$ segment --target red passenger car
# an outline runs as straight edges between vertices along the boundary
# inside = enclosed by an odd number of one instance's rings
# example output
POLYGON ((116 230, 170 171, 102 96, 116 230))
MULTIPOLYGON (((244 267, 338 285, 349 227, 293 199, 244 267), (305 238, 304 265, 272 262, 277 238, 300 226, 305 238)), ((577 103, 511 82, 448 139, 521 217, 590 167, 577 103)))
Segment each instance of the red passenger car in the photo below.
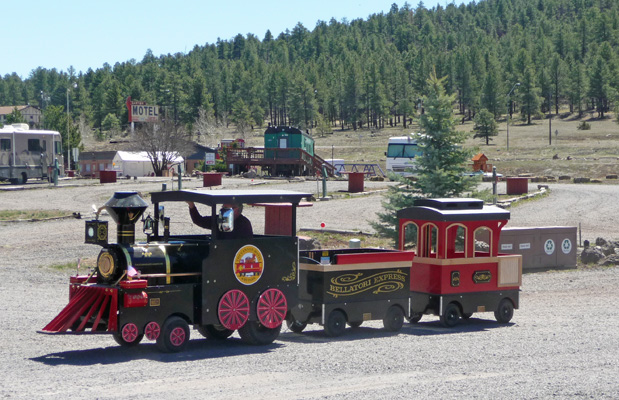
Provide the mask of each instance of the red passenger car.
POLYGON ((481 199, 420 199, 415 202, 415 206, 398 211, 399 227, 399 247, 401 251, 407 246, 406 237, 412 238, 416 248, 416 254, 413 260, 410 279, 411 299, 411 322, 417 322, 424 313, 438 315, 443 325, 450 327, 456 325, 461 317, 467 319, 474 313, 493 311, 498 322, 508 323, 513 315, 513 310, 519 308, 519 291, 522 273, 522 259, 521 255, 499 254, 498 247, 501 230, 509 219, 510 212, 494 206, 486 206, 481 199))

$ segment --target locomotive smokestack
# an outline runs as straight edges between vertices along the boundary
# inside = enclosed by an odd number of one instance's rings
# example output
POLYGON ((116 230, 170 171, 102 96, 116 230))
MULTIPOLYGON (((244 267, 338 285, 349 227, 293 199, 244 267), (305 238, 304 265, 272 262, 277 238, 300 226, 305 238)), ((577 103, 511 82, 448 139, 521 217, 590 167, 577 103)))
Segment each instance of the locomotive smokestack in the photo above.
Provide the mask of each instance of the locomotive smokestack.
POLYGON ((135 224, 149 205, 135 191, 118 191, 105 203, 105 208, 117 224, 117 243, 131 244, 135 242, 135 224))

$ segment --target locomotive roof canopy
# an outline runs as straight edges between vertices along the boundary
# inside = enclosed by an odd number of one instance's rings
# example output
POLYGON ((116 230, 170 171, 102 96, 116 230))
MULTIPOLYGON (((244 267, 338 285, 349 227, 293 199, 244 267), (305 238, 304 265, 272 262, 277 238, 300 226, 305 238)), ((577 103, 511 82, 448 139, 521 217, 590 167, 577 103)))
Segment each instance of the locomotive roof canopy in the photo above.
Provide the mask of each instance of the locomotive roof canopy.
POLYGON ((401 219, 412 219, 432 221, 464 221, 487 220, 510 220, 510 212, 495 206, 486 206, 482 200, 466 198, 447 198, 445 199, 420 199, 416 200, 413 207, 402 209, 397 212, 397 217, 401 219))
POLYGON ((260 203, 289 203, 298 204, 302 199, 312 196, 310 193, 304 193, 292 191, 280 190, 211 190, 207 191, 187 190, 182 190, 178 191, 169 191, 155 192, 151 194, 151 199, 153 203, 172 201, 186 202, 187 201, 213 206, 219 204, 229 204, 233 203, 237 204, 260 203))

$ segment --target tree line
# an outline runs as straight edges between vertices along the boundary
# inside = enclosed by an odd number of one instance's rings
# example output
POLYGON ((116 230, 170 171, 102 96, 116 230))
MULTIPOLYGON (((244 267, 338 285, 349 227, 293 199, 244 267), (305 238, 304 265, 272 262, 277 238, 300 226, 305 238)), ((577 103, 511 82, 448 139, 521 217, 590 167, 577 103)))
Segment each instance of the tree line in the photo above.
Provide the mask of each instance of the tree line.
POLYGON ((437 6, 427 10, 421 1, 417 6, 393 4, 389 12, 374 14, 365 19, 319 21, 311 31, 299 23, 276 37, 268 30, 262 39, 250 34, 195 46, 190 52, 155 56, 149 49, 141 61, 131 60, 84 71, 35 68, 25 80, 14 73, 0 77, 0 105, 35 104, 44 110, 45 120, 59 122, 59 129, 66 136, 66 127, 60 126, 68 97, 73 133, 68 134, 73 146, 79 145, 79 131, 90 128, 102 135, 110 131, 127 129, 126 97, 162 107, 164 118, 194 134, 200 133, 205 119, 218 126, 234 125, 240 130, 263 126, 267 123, 297 126, 304 129, 316 128, 320 130, 372 128, 409 124, 412 115, 424 109, 422 99, 429 89, 427 79, 434 70, 437 77, 445 77, 444 86, 446 93, 454 96, 454 104, 464 122, 484 109, 498 120, 508 115, 522 118, 527 123, 541 114, 558 114, 561 106, 579 115, 592 110, 602 117, 615 106, 619 90, 619 2, 611 0, 484 0, 466 5, 437 6))

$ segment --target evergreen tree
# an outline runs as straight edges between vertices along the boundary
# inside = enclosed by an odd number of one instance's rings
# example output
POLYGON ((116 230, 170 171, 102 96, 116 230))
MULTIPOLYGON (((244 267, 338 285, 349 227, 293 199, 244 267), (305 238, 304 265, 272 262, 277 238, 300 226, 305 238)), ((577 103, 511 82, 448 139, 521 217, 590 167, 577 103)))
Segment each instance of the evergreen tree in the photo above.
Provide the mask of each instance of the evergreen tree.
POLYGON ((6 117, 6 124, 8 125, 20 123, 26 123, 26 121, 21 113, 17 108, 18 107, 14 107, 10 114, 9 113, 6 117))
POLYGON ((527 124, 531 124, 531 116, 539 112, 540 104, 539 89, 536 85, 533 65, 525 68, 522 78, 519 92, 521 104, 521 112, 523 116, 527 120, 527 124))
POLYGON ((429 90, 428 95, 423 98, 425 113, 420 116, 419 123, 421 134, 418 139, 418 143, 423 149, 423 154, 417 158, 417 167, 415 171, 417 178, 416 183, 409 178, 392 175, 403 184, 398 186, 391 186, 385 196, 386 200, 382 202, 385 213, 378 213, 379 222, 371 224, 379 234, 395 238, 397 229, 397 222, 396 211, 402 208, 413 206, 415 198, 421 197, 440 198, 462 196, 474 189, 476 179, 464 175, 466 164, 471 156, 471 152, 461 147, 469 134, 455 130, 457 121, 453 114, 452 105, 455 100, 454 96, 447 95, 443 86, 445 78, 439 79, 433 72, 427 83, 429 90))
POLYGON ((489 145, 489 141, 493 139, 490 138, 498 135, 498 125, 492 113, 485 109, 481 109, 476 115, 474 119, 475 125, 473 129, 476 131, 473 138, 480 138, 484 139, 487 145, 489 145))

